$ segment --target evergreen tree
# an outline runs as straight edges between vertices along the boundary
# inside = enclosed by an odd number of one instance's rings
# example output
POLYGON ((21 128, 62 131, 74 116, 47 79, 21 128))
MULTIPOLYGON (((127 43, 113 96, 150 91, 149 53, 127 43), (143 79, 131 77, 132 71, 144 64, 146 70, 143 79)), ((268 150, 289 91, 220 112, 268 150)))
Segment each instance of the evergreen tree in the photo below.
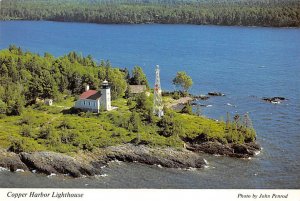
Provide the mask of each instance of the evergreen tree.
POLYGON ((238 114, 237 113, 234 117, 234 122, 238 127, 240 124, 240 115, 238 114))
POLYGON ((181 113, 182 113, 191 114, 189 115, 193 114, 192 107, 189 101, 188 104, 187 102, 183 108, 182 107, 181 113))
POLYGON ((146 94, 147 93, 140 93, 142 94, 138 94, 136 98, 136 109, 144 111, 148 110, 152 108, 152 103, 150 99, 146 94))
POLYGON ((158 124, 161 128, 161 135, 168 137, 173 136, 173 135, 178 137, 183 135, 184 133, 184 131, 182 123, 179 121, 174 119, 174 115, 173 112, 168 112, 162 117, 158 123, 158 124))
POLYGON ((134 110, 131 114, 128 125, 128 129, 134 132, 138 132, 140 131, 141 121, 139 114, 135 111, 134 110))
POLYGON ((129 82, 130 84, 130 78, 131 80, 129 71, 126 67, 124 70, 124 76, 128 84, 129 82))
POLYGON ((7 108, 7 106, 5 102, 3 102, 0 98, 0 114, 6 114, 7 108))
POLYGON ((250 118, 249 113, 248 112, 244 114, 243 121, 243 127, 244 125, 247 129, 248 128, 252 129, 253 127, 252 122, 250 118))
POLYGON ((143 71, 141 67, 137 66, 135 66, 132 72, 132 76, 130 84, 131 83, 133 85, 146 85, 147 88, 149 88, 149 86, 147 78, 143 71))
POLYGON ((0 75, 3 77, 8 77, 8 69, 5 63, 1 63, 3 64, 0 66, 0 75))
POLYGON ((229 129, 231 121, 230 118, 229 112, 227 112, 226 115, 226 129, 229 129))

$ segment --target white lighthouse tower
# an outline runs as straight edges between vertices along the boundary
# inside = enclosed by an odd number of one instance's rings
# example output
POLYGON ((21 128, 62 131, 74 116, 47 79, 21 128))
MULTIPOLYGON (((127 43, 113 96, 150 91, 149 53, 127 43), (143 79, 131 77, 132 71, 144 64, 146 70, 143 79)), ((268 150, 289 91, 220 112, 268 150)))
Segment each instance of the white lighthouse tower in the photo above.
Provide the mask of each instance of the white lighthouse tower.
POLYGON ((105 110, 110 111, 111 109, 111 96, 110 87, 108 83, 108 81, 104 80, 102 84, 101 91, 101 105, 104 109, 105 110))

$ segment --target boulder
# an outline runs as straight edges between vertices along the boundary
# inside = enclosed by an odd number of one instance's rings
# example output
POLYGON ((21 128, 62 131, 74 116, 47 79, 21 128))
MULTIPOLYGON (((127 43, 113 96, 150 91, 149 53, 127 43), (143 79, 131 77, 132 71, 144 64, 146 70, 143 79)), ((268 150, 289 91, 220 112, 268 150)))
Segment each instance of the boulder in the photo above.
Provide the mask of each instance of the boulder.
POLYGON ((224 96, 226 95, 220 92, 208 92, 208 95, 213 96, 224 96))
POLYGON ((12 152, 8 152, 4 149, 0 149, 0 167, 6 168, 9 169, 14 172, 15 171, 18 169, 28 170, 27 166, 21 161, 18 154, 12 152))
POLYGON ((233 149, 234 153, 239 154, 245 155, 249 155, 250 154, 249 150, 248 150, 246 145, 240 144, 234 144, 230 147, 233 149))
POLYGON ((274 103, 280 103, 285 100, 288 100, 284 97, 264 97, 261 99, 267 102, 274 103))
POLYGON ((200 95, 198 96, 193 96, 194 99, 199 100, 208 100, 210 97, 206 95, 200 95))
POLYGON ((260 150, 261 150, 261 147, 258 143, 254 142, 249 142, 244 144, 249 148, 247 149, 253 150, 257 150, 255 151, 260 150))

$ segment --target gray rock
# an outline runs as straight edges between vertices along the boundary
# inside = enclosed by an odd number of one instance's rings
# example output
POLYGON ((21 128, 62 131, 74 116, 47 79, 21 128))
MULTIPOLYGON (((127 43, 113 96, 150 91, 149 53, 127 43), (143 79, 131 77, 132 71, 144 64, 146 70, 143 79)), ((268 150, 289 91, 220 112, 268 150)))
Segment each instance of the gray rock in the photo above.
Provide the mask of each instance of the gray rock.
POLYGON ((4 149, 0 149, 0 167, 3 167, 9 169, 14 172, 15 171, 18 169, 28 170, 27 166, 22 162, 17 154, 10 152, 8 152, 4 149))
POLYGON ((204 95, 200 95, 198 96, 194 96, 192 97, 196 100, 207 100, 211 97, 204 95))
POLYGON ((228 144, 223 144, 219 142, 215 141, 216 142, 209 141, 205 141, 207 142, 197 143, 193 143, 189 142, 187 149, 188 149, 195 152, 202 152, 212 154, 224 155, 232 157, 243 158, 247 158, 251 156, 254 156, 256 151, 259 151, 261 148, 258 144, 254 142, 241 144, 232 144, 234 143, 228 144))
POLYGON ((226 95, 220 92, 208 92, 208 95, 213 96, 224 96, 226 95))
POLYGON ((207 164, 198 152, 203 152, 211 154, 216 154, 242 158, 252 156, 254 155, 256 151, 261 149, 259 145, 254 142, 242 144, 223 144, 219 142, 202 141, 206 139, 199 138, 186 140, 187 144, 187 149, 182 149, 178 150, 173 148, 165 148, 151 147, 141 144, 137 145, 131 144, 127 144, 103 148, 93 152, 83 152, 77 153, 75 157, 68 156, 64 154, 52 152, 42 152, 26 153, 24 152, 17 154, 0 149, 0 166, 3 167, 8 168, 13 171, 17 169, 30 170, 36 170, 37 172, 44 173, 49 175, 53 173, 58 174, 67 174, 73 177, 79 177, 83 175, 87 175, 92 176, 101 173, 100 169, 110 161, 114 160, 118 160, 126 162, 138 162, 151 165, 161 165, 162 167, 173 168, 200 168, 207 164))
POLYGON ((171 148, 151 148, 145 145, 141 145, 125 144, 126 145, 115 146, 106 148, 106 156, 107 160, 114 160, 116 159, 121 161, 132 162, 134 161, 146 164, 152 165, 156 164, 157 165, 161 165, 162 167, 175 168, 190 168, 188 167, 197 168, 201 168, 206 164, 203 158, 198 154, 184 149, 179 151, 171 148))
POLYGON ((196 152, 202 152, 212 154, 226 155, 230 155, 234 152, 233 151, 231 148, 224 145, 218 142, 215 142, 209 141, 207 142, 200 143, 194 144, 189 144, 188 149, 193 151, 196 152))
POLYGON ((246 145, 240 144, 234 144, 230 147, 233 149, 234 153, 239 154, 248 155, 250 154, 249 150, 248 150, 246 145))
POLYGON ((100 174, 100 171, 91 165, 84 163, 82 163, 69 156, 63 154, 52 152, 41 152, 27 153, 22 152, 20 155, 21 160, 25 163, 30 170, 34 169, 41 173, 50 174, 54 173, 57 174, 57 173, 64 174, 68 174, 73 177, 79 177, 83 175, 87 175, 92 176, 96 174, 100 174))
POLYGON ((288 100, 284 97, 264 97, 261 99, 267 102, 274 103, 281 103, 283 101, 288 100))

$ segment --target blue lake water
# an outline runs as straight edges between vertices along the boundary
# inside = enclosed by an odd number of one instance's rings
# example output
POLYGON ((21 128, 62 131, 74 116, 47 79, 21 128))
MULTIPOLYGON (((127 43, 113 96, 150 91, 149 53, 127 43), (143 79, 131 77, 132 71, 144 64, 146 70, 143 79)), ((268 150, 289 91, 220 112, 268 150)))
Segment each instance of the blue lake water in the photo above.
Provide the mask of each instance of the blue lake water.
POLYGON ((60 177, 49 177, 28 173, 12 173, 0 170, 0 187, 43 187, 138 188, 300 188, 300 57, 300 29, 245 27, 205 26, 187 25, 106 25, 75 23, 17 21, 0 21, 0 48, 7 48, 9 44, 14 44, 28 50, 42 54, 48 52, 56 56, 62 55, 74 50, 85 55, 92 54, 97 61, 104 60, 110 60, 113 66, 132 68, 136 65, 142 66, 148 77, 152 86, 154 82, 154 69, 156 64, 160 64, 161 72, 161 85, 164 90, 174 90, 171 81, 177 71, 186 71, 192 78, 194 82, 191 92, 195 94, 204 94, 210 91, 221 91, 227 95, 223 97, 215 97, 200 103, 212 106, 201 109, 204 115, 213 118, 220 119, 226 116, 226 111, 232 114, 249 112, 258 135, 258 142, 262 145, 263 149, 259 155, 249 160, 245 160, 204 155, 209 164, 209 168, 191 171, 172 169, 162 169, 157 167, 138 164, 114 163, 104 169, 105 177, 72 179, 60 177), (277 105, 263 102, 260 98, 265 96, 284 96, 289 100, 277 105))

